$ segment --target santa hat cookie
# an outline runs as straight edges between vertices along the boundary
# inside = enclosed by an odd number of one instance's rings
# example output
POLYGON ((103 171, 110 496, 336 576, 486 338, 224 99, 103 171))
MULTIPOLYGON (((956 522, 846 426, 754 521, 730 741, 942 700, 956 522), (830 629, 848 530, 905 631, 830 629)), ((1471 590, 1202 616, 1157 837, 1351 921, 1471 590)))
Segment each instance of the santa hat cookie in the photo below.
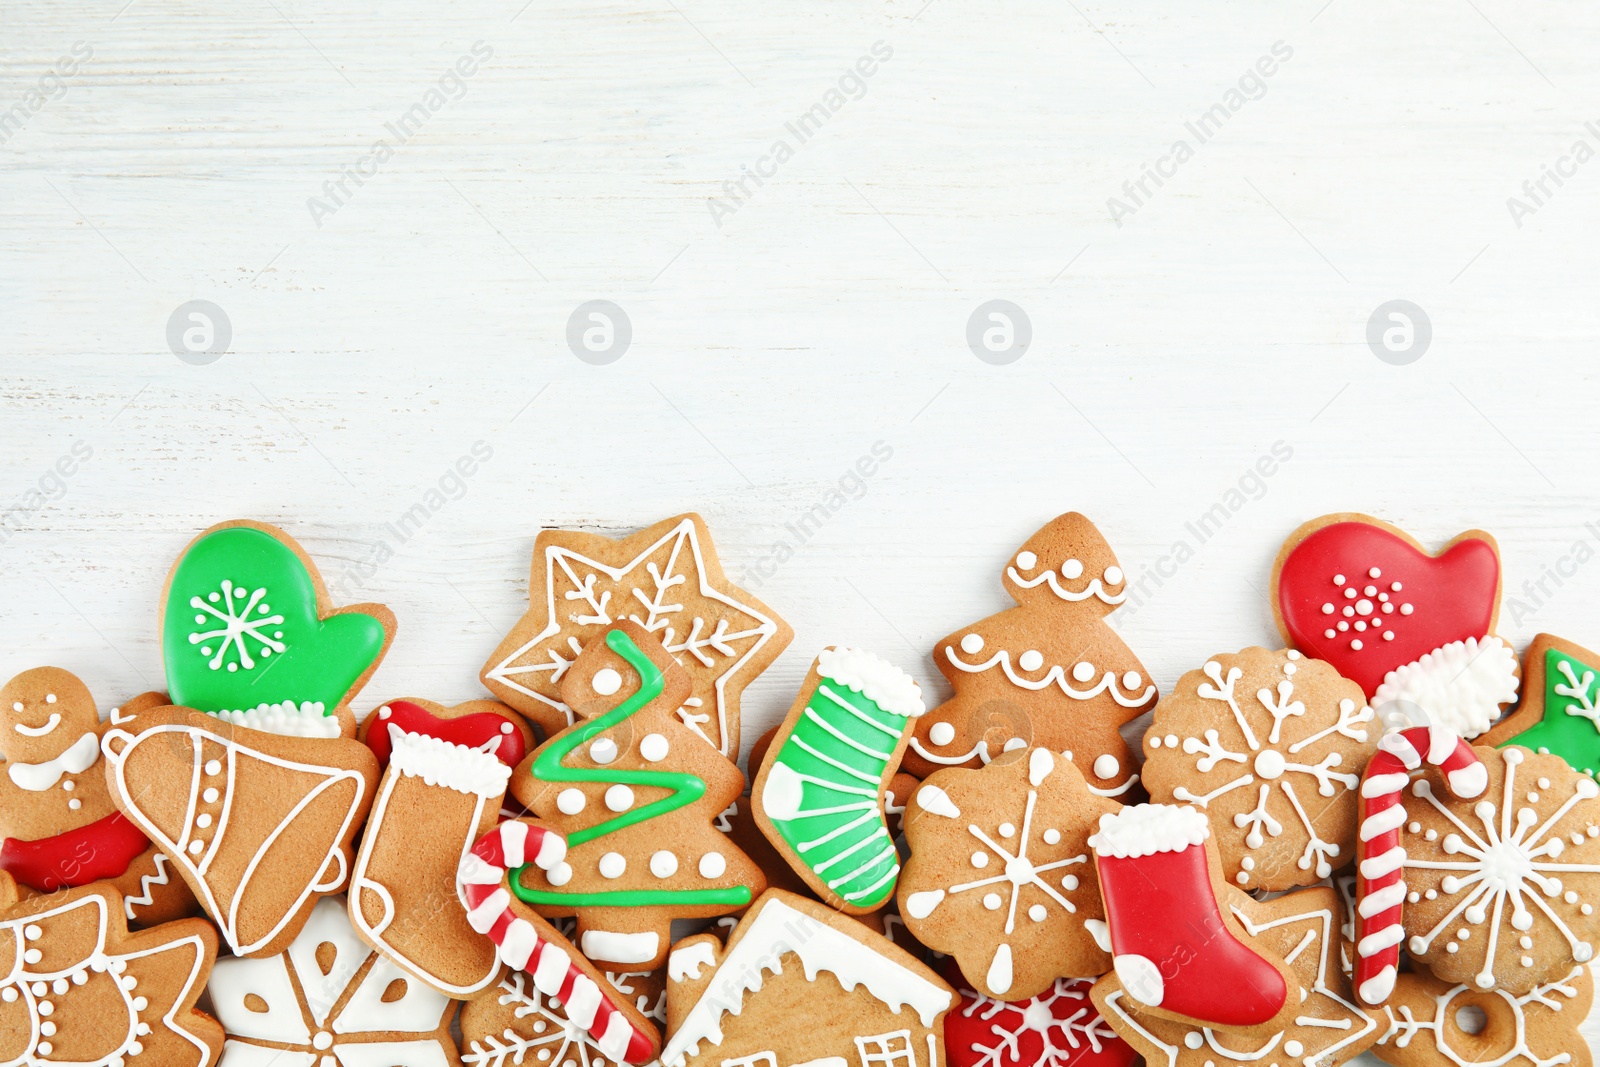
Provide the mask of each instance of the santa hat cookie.
POLYGON ((1480 530, 1465 531, 1434 555, 1398 527, 1359 513, 1334 513, 1304 523, 1284 543, 1272 570, 1272 601, 1275 618, 1287 643, 1307 655, 1330 662, 1346 677, 1358 682, 1388 726, 1443 724, 1469 740, 1486 732, 1517 695, 1518 665, 1511 646, 1494 634, 1503 575, 1494 537, 1480 530))

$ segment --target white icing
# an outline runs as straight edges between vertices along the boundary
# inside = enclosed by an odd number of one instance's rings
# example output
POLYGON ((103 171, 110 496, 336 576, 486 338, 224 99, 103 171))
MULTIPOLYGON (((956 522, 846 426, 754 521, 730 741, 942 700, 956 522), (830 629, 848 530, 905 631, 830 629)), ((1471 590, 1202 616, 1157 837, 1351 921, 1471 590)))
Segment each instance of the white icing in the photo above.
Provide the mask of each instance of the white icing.
MULTIPOLYGON (((53 731, 62 721, 59 713, 52 712, 46 722, 38 727, 31 727, 24 723, 20 722, 13 724, 13 729, 19 734, 34 738, 46 736, 53 731)), ((19 712, 23 710, 23 706, 19 703, 13 706, 15 710, 19 712)), ((55 699, 51 697, 51 703, 55 699)))
POLYGON ((702 856, 698 864, 698 870, 701 876, 707 879, 713 879, 720 878, 726 871, 726 859, 718 852, 709 852, 702 856))
POLYGON ((1116 757, 1106 752, 1096 758, 1093 765, 1094 774, 1098 777, 1104 779, 1112 778, 1120 772, 1120 764, 1116 757))
POLYGON ((947 746, 955 740, 956 730, 952 723, 946 722, 937 722, 929 729, 929 739, 932 744, 939 747, 947 746))
POLYGON ((591 683, 594 690, 597 694, 604 696, 612 695, 620 689, 622 682, 621 675, 615 670, 611 668, 602 668, 593 675, 591 683))
POLYGON ((621 964, 647 963, 655 959, 660 949, 660 936, 655 932, 637 933, 624 933, 596 930, 587 930, 582 934, 581 947, 584 955, 591 959, 621 964))
POLYGON ((653 733, 644 737, 640 743, 640 753, 643 758, 651 762, 660 762, 669 754, 669 743, 664 735, 653 733))
MULTIPOLYGON (((815 981, 819 971, 830 971, 848 992, 863 984, 871 995, 897 1013, 907 1006, 916 1012, 924 1028, 932 1028, 940 1013, 950 1009, 954 997, 948 989, 887 958, 849 934, 792 907, 774 896, 761 903, 754 917, 741 923, 711 978, 715 995, 701 996, 672 1035, 660 1057, 665 1067, 682 1067, 689 1055, 697 1054, 703 1041, 719 1046, 722 1040, 721 1020, 726 1011, 740 1011, 747 993, 759 993, 765 971, 781 972, 784 956, 797 955, 807 981, 815 981)), ((832 920, 842 924, 854 921, 841 915, 832 920)))
MULTIPOLYGON (((1007 576, 1023 589, 1031 589, 1045 583, 1060 600, 1073 603, 1084 601, 1092 597, 1112 606, 1120 605, 1126 599, 1126 590, 1113 594, 1108 591, 1099 578, 1092 578, 1084 589, 1077 591, 1070 590, 1061 585, 1053 571, 1045 571, 1032 578, 1026 578, 1014 567, 1008 567, 1007 576)), ((1062 566, 1063 576, 1070 580, 1074 580, 1082 575, 1082 563, 1076 560, 1068 560, 1062 566)), ((1109 585, 1120 584, 1111 577, 1116 568, 1108 568, 1105 576, 1109 585)))
POLYGON ((93 731, 84 734, 67 749, 51 760, 35 764, 19 762, 7 762, 8 775, 17 786, 25 790, 36 792, 46 791, 54 787, 64 775, 83 773, 93 765, 100 755, 101 745, 99 737, 93 731))
POLYGON ((708 941, 694 943, 672 952, 668 962, 669 980, 675 982, 687 980, 699 980, 704 967, 716 965, 716 946, 708 941))
POLYGON ((1088 839, 1088 844, 1102 857, 1135 858, 1162 852, 1177 852, 1204 842, 1209 835, 1209 824, 1206 815, 1192 807, 1157 804, 1142 804, 1125 807, 1118 812, 1103 814, 1100 818, 1097 832, 1088 839))
POLYGON ((1407 704, 1420 708, 1425 721, 1413 725, 1436 724, 1446 726, 1468 739, 1484 734, 1500 716, 1502 706, 1515 700, 1518 691, 1517 662, 1514 652, 1498 636, 1449 643, 1389 672, 1373 697, 1372 704, 1384 712, 1405 715, 1407 704))
POLYGON ((917 802, 925 812, 953 819, 960 818, 960 811, 944 790, 937 786, 922 785, 916 795, 917 802))
MULTIPOLYGON (((1125 692, 1116 673, 1108 669, 1096 683, 1086 688, 1075 688, 1068 679, 1066 670, 1059 664, 1052 664, 1042 678, 1029 678, 1016 672, 1007 649, 998 649, 982 662, 970 663, 960 659, 954 646, 945 646, 946 659, 956 668, 967 673, 981 673, 999 666, 1011 683, 1028 690, 1036 692, 1055 684, 1069 699, 1089 700, 1106 693, 1121 707, 1141 707, 1155 696, 1156 690, 1152 684, 1136 691, 1125 692)), ((1088 673, 1081 675, 1076 668, 1086 665, 1079 663, 1072 673, 1081 683, 1093 679, 1094 668, 1090 664, 1088 673)))
POLYGON ((387 727, 391 742, 390 768, 406 776, 419 777, 430 786, 442 786, 464 794, 490 798, 503 797, 512 768, 486 752, 420 733, 407 733, 391 722, 387 727))
POLYGON ((872 653, 861 649, 841 648, 824 649, 818 657, 817 668, 819 674, 864 695, 885 711, 905 717, 920 716, 926 710, 918 684, 905 672, 872 653))
POLYGON ((340 736, 341 728, 338 716, 325 714, 324 704, 317 702, 296 703, 292 700, 276 704, 264 703, 248 710, 223 710, 212 713, 216 717, 233 725, 283 736, 329 738, 340 736))

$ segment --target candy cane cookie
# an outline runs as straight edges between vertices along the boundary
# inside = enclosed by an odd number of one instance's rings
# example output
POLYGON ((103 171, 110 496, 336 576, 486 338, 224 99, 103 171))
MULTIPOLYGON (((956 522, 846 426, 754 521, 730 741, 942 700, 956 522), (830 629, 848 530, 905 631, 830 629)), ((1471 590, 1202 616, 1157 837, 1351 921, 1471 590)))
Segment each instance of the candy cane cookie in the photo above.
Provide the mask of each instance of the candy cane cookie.
POLYGON ((1395 987, 1399 945, 1404 938, 1401 914, 1407 890, 1403 870, 1407 855, 1399 839, 1407 815, 1400 796, 1410 781, 1410 774, 1425 763, 1440 769, 1452 794, 1464 800, 1482 795, 1487 783, 1487 770, 1469 745, 1445 726, 1413 727, 1384 735, 1364 774, 1360 792, 1360 827, 1358 843, 1357 933, 1358 941, 1354 982, 1359 998, 1368 1005, 1382 1005, 1395 987))
POLYGON ((588 1032, 606 1056, 621 1063, 644 1064, 657 1057, 660 1039, 643 1016, 608 996, 603 978, 554 928, 514 897, 506 884, 528 863, 550 873, 565 866, 566 843, 560 835, 527 822, 513 820, 501 824, 480 839, 462 860, 457 881, 473 929, 489 937, 499 947, 502 960, 510 966, 529 972, 538 991, 561 1000, 571 1021, 588 1032))

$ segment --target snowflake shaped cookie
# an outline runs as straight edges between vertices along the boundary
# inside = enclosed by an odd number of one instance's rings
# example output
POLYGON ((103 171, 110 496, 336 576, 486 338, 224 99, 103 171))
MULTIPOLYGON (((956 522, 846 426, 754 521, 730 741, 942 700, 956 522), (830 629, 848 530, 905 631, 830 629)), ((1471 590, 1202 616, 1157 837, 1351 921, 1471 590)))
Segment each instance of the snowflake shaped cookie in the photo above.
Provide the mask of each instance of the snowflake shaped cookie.
POLYGON ((1188 672, 1158 706, 1145 740, 1144 780, 1154 802, 1197 804, 1209 817, 1226 878, 1248 889, 1281 890, 1320 881, 1353 858, 1360 772, 1376 748, 1380 730, 1359 686, 1339 676, 1331 666, 1291 650, 1273 652, 1252 646, 1236 654, 1214 656, 1202 669, 1188 672))
POLYGON ((1092 795, 1079 771, 1064 757, 1038 748, 1011 753, 979 770, 951 769, 935 773, 915 791, 904 818, 911 855, 899 882, 898 903, 908 931, 923 944, 954 956, 977 991, 997 999, 1018 1000, 1044 993, 1055 978, 1104 973, 1111 961, 1090 931, 1105 920, 1097 876, 1086 842, 1102 814, 1117 810, 1117 803, 1092 795))
MULTIPOLYGON (((461 1020, 463 1040, 462 1063, 467 1067, 625 1067, 603 1053, 593 1035, 570 1020, 559 997, 542 994, 527 973, 513 970, 502 980, 496 991, 468 1003, 463 1009, 461 1020)), ((641 1012, 658 1023, 665 1023, 665 971, 608 973, 606 977, 617 992, 631 998, 641 1012)))
POLYGON ((226 958, 216 964, 208 987, 216 1013, 227 1034, 230 1056, 251 1064, 281 1064, 285 1067, 352 1067, 392 1063, 442 1065, 455 1062, 455 1045, 449 1031, 455 1003, 411 977, 367 946, 353 931, 342 896, 321 899, 301 932, 283 955, 261 958, 226 958))
POLYGON ((1404 870, 1407 893, 1403 919, 1410 954, 1444 981, 1521 994, 1567 973, 1572 963, 1592 960, 1600 926, 1593 902, 1600 899, 1600 786, 1553 755, 1536 755, 1521 747, 1473 749, 1488 769, 1489 785, 1476 800, 1458 800, 1439 784, 1435 770, 1414 781, 1405 796, 1404 870))
POLYGON ((1458 1067, 1563 1067, 1591 1062, 1585 1050, 1587 1039, 1579 1030, 1593 1000, 1593 979, 1587 967, 1574 965, 1565 976, 1516 996, 1503 990, 1482 991, 1468 985, 1452 985, 1424 972, 1398 975, 1395 991, 1381 1010, 1387 1025, 1375 1050, 1385 1062, 1402 1067, 1435 1067, 1442 1062, 1458 1067), (1472 1009, 1482 1013, 1482 1027, 1470 1033, 1460 1023, 1472 1009))
POLYGON ((960 996, 960 1006, 945 1017, 946 1059, 950 1067, 1127 1067, 1136 1057, 1135 1051, 1102 1019, 1089 998, 1094 978, 1057 978, 1049 990, 1025 1001, 1002 1001, 971 990, 956 967, 946 967, 946 974, 960 996))
POLYGON ((505 637, 482 671, 483 683, 501 699, 540 724, 547 737, 573 724, 573 712, 559 699, 559 683, 585 644, 618 622, 632 621, 654 635, 693 677, 693 691, 678 713, 684 723, 725 755, 738 755, 740 697, 745 686, 772 662, 792 639, 792 630, 768 608, 726 580, 704 523, 697 514, 671 518, 621 540, 571 531, 543 530, 536 540, 530 583, 530 610, 505 637))
POLYGON ((1226 904, 1244 928, 1249 944, 1260 951, 1282 957, 1300 983, 1302 998, 1290 1025, 1273 1033, 1252 1037, 1177 1022, 1141 1012, 1113 972, 1099 980, 1092 989, 1093 1001, 1114 1030, 1145 1057, 1145 1063, 1162 1067, 1219 1067, 1223 1064, 1294 1065, 1325 1067, 1343 1063, 1374 1044, 1380 1034, 1378 1017, 1356 1004, 1340 963, 1344 939, 1341 930, 1342 905, 1335 889, 1313 887, 1260 903, 1237 889, 1228 889, 1226 904))

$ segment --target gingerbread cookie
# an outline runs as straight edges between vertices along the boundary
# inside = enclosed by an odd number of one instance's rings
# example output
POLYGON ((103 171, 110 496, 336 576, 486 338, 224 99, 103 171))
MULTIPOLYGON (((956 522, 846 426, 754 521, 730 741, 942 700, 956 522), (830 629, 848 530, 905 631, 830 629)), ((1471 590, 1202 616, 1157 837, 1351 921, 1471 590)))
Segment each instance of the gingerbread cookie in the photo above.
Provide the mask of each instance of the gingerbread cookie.
MULTIPOLYGON (((1239 904, 1240 892, 1224 882, 1206 816, 1192 807, 1144 804, 1103 815, 1088 845, 1093 849, 1105 910, 1104 948, 1113 953, 1114 985, 1129 997, 1130 1010, 1188 1025, 1190 1029, 1224 1030, 1263 1039, 1289 1024, 1299 1003, 1297 979, 1285 959, 1267 944, 1254 944, 1233 906, 1239 904)), ((1096 1003, 1109 1019, 1108 1000, 1097 985, 1096 1003)))
POLYGON ((1339 676, 1333 667, 1292 650, 1273 652, 1254 646, 1237 653, 1212 657, 1201 669, 1188 672, 1159 704, 1144 740, 1144 784, 1154 802, 1194 804, 1207 813, 1226 877, 1243 888, 1276 891, 1317 882, 1351 861, 1354 852, 1359 776, 1377 746, 1380 729, 1358 685, 1339 676))
POLYGON ((1103 921, 1103 907, 1087 841, 1101 815, 1117 810, 1120 805, 1092 794, 1074 764, 1042 747, 1010 753, 979 770, 954 768, 934 773, 916 789, 905 818, 911 855, 897 890, 900 912, 913 936, 930 948, 953 955, 978 991, 997 999, 1023 1000, 1049 989, 1054 979, 1103 973, 1111 963, 1088 924, 1103 921))
MULTIPOLYGON (((515 971, 506 975, 492 992, 466 1004, 461 1012, 462 1062, 466 1067, 542 1067, 607 1067, 613 1062, 593 1034, 573 1023, 560 996, 541 992, 527 972, 515 971)), ((609 995, 630 1001, 639 1012, 659 1025, 665 1025, 665 970, 650 972, 606 973, 609 995)))
POLYGON ((1595 684, 1600 655, 1556 636, 1540 633, 1525 650, 1522 685, 1523 698, 1518 707, 1481 738, 1482 743, 1493 746, 1513 743, 1542 754, 1551 753, 1561 756, 1572 767, 1592 777, 1600 770, 1600 689, 1595 684))
POLYGON ((449 1028, 456 1009, 453 1001, 410 976, 368 946, 351 927, 344 900, 333 896, 319 901, 302 929, 284 953, 263 958, 227 958, 217 961, 208 988, 214 1008, 227 1034, 227 1065, 247 1067, 454 1067, 459 1061, 449 1028))
POLYGON ((945 1017, 947 1067, 1130 1067, 1138 1053, 1110 1027, 1089 998, 1094 978, 1057 978, 1050 989, 1025 1001, 1000 1001, 972 990, 954 961, 947 961, 943 974, 956 989, 960 1005, 945 1017))
MULTIPOLYGON (((26 891, 49 892, 110 880, 123 895, 126 921, 148 926, 194 913, 198 906, 182 881, 170 875, 170 860, 111 804, 100 754, 101 725, 89 689, 68 671, 46 667, 23 672, 0 689, 0 753, 5 759, 5 775, 0 777, 0 864, 26 891)), ((136 698, 135 710, 146 705, 146 698, 136 698)), ((114 708, 113 720, 128 721, 114 708)))
POLYGON ((371 751, 354 739, 281 736, 233 726, 205 712, 176 707, 140 714, 136 734, 114 728, 105 735, 106 774, 113 802, 168 857, 215 923, 236 956, 276 955, 293 940, 319 897, 342 890, 347 880, 353 840, 371 804, 378 768, 371 751))
POLYGON ((161 632, 168 685, 173 704, 208 712, 234 725, 285 735, 326 738, 355 735, 355 722, 347 702, 372 674, 392 640, 396 621, 383 605, 364 604, 335 609, 309 556, 292 538, 276 527, 243 519, 215 525, 189 543, 170 572, 163 598, 161 632))
POLYGON ((458 900, 455 877, 465 854, 496 822, 509 775, 531 747, 533 732, 513 711, 495 701, 474 701, 448 708, 430 701, 407 699, 384 703, 364 721, 360 737, 387 770, 379 784, 353 868, 348 899, 352 924, 362 937, 413 976, 452 998, 470 999, 494 983, 502 972, 495 946, 471 929, 458 900))
POLYGON ((1454 985, 1424 973, 1401 974, 1392 997, 1380 1009, 1387 1026, 1371 1051, 1384 1062, 1402 1067, 1593 1067, 1589 1039, 1578 1030, 1593 1002, 1594 981, 1587 967, 1574 964, 1567 974, 1518 996, 1499 989, 1484 991, 1469 985, 1454 985))
POLYGON ((1272 601, 1275 618, 1286 642, 1306 655, 1332 663, 1341 675, 1359 684, 1387 726, 1443 724, 1467 739, 1484 734, 1516 697, 1518 668, 1512 647, 1493 633, 1499 609, 1502 575, 1496 540, 1480 529, 1461 533, 1433 556, 1400 528, 1359 513, 1335 513, 1302 524, 1285 542, 1272 569, 1272 601))
POLYGON ((1070 754, 1091 788, 1101 796, 1125 796, 1137 781, 1136 767, 1118 728, 1156 705, 1157 691, 1144 667, 1104 619, 1127 598, 1126 578, 1108 544, 1087 517, 1070 512, 1055 519, 1031 536, 1003 569, 1002 584, 1019 606, 985 618, 937 642, 934 663, 955 689, 955 696, 919 718, 904 762, 906 771, 922 779, 943 766, 977 767, 1011 749, 1036 746, 1070 754))
POLYGON ((655 636, 688 672, 692 688, 677 713, 684 725, 731 760, 739 753, 740 697, 746 685, 772 663, 792 639, 792 630, 768 608, 726 579, 703 520, 693 513, 670 518, 622 540, 571 531, 545 530, 536 539, 530 579, 530 608, 491 656, 482 673, 483 683, 498 697, 536 722, 548 737, 576 722, 560 691, 563 678, 582 650, 618 622, 632 622, 655 636))
MULTIPOLYGON (((1332 888, 1304 889, 1259 902, 1229 886, 1223 896, 1230 919, 1242 929, 1245 947, 1264 956, 1284 959, 1290 971, 1293 1011, 1280 1027, 1252 1036, 1178 1022, 1159 1016, 1140 1003, 1117 973, 1105 976, 1093 986, 1092 999, 1110 1025, 1151 1063, 1170 1067, 1210 1067, 1225 1064, 1288 1064, 1329 1067, 1344 1063, 1373 1045, 1381 1033, 1376 1013, 1357 1006, 1339 964, 1341 943, 1338 896, 1332 888)), ((1206 929, 1198 926, 1189 936, 1173 944, 1174 953, 1192 954, 1201 958, 1185 961, 1175 954, 1173 966, 1198 993, 1223 1000, 1248 992, 1233 983, 1244 976, 1225 967, 1208 971, 1201 962, 1212 946, 1204 941, 1206 929)))
POLYGON ((735 764, 700 742, 675 714, 691 690, 691 677, 644 627, 625 621, 610 628, 583 650, 561 679, 561 697, 581 721, 542 744, 513 774, 511 790, 548 827, 564 835, 570 850, 565 863, 552 871, 526 869, 510 881, 515 896, 547 916, 577 915, 580 946, 586 957, 610 969, 641 970, 658 968, 666 959, 672 919, 722 916, 749 904, 765 885, 763 873, 712 824, 741 793, 744 781, 735 764))
POLYGON ((1404 849, 1393 858, 1403 866, 1405 899, 1402 921, 1411 958, 1445 981, 1522 994, 1567 972, 1572 962, 1588 963, 1600 934, 1600 918, 1593 902, 1600 899, 1600 786, 1553 755, 1537 755, 1516 746, 1499 749, 1479 747, 1472 750, 1487 772, 1487 787, 1462 799, 1441 788, 1441 769, 1430 768, 1401 794, 1405 823, 1404 849))
MULTIPOLYGON (((570 942, 566 935, 512 895, 512 882, 529 866, 548 872, 565 866, 566 846, 561 836, 533 823, 519 820, 503 823, 481 839, 463 860, 457 879, 471 926, 495 944, 507 965, 530 976, 533 990, 561 1006, 569 1028, 575 1028, 580 1058, 586 1058, 590 1046, 615 1063, 644 1064, 653 1059, 660 1049, 660 1033, 640 1006, 612 985, 570 942)), ((485 1040, 485 1053, 493 1063, 492 1046, 485 1040)), ((548 1059, 548 1050, 541 1050, 540 1063, 548 1059)), ((537 1020, 533 1025, 535 1035, 541 1033, 537 1020)), ((576 926, 569 918, 557 923, 576 926)))
POLYGON ((864 650, 835 647, 825 649, 814 663, 793 706, 778 729, 752 788, 756 819, 766 837, 818 896, 835 907, 856 915, 875 910, 893 895, 901 865, 884 808, 885 793, 902 755, 914 719, 925 711, 920 689, 910 675, 864 650))
POLYGON ((760 898, 734 930, 725 947, 710 933, 688 938, 675 946, 669 961, 668 1014, 671 1036, 660 1057, 664 1067, 779 1067, 801 1063, 871 1067, 937 1067, 944 1063, 944 1019, 955 998, 952 989, 938 975, 858 922, 819 903, 772 889, 760 898))
POLYGON ((216 1021, 194 1008, 216 958, 217 940, 209 924, 199 919, 174 921, 146 931, 128 933, 121 895, 107 882, 18 901, 16 887, 8 876, 0 875, 0 991, 0 1063, 42 1067, 50 1064, 103 1065, 161 1064, 165 1067, 204 1067, 216 1063, 223 1047, 223 1031, 216 1021))

